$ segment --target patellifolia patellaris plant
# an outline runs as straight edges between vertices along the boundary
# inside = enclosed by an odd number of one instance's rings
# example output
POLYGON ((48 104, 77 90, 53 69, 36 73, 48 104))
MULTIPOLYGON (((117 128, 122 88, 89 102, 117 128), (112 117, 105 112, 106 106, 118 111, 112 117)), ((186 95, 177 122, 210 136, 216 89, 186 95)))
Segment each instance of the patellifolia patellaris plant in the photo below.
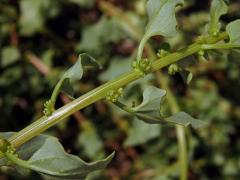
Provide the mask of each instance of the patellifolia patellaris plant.
POLYGON ((114 152, 103 160, 91 163, 87 163, 76 156, 66 153, 61 145, 55 137, 40 134, 74 113, 100 100, 107 100, 128 113, 137 120, 156 125, 175 124, 186 126, 190 125, 194 128, 198 128, 207 124, 207 122, 196 119, 185 112, 178 112, 167 117, 163 116, 160 112, 162 101, 167 92, 154 86, 147 87, 143 92, 143 101, 139 104, 128 105, 120 100, 124 92, 124 88, 133 81, 144 78, 147 74, 155 72, 162 68, 169 67, 169 74, 181 73, 187 82, 191 82, 192 74, 188 71, 182 65, 188 56, 195 55, 207 58, 207 53, 214 51, 225 49, 237 51, 240 46, 240 19, 229 23, 224 27, 220 21, 220 17, 227 13, 228 8, 227 3, 223 0, 213 0, 211 4, 209 22, 206 24, 204 33, 198 36, 193 44, 173 52, 163 49, 156 53, 158 58, 154 59, 143 58, 143 52, 146 44, 151 37, 158 35, 165 37, 173 37, 177 34, 179 29, 175 15, 175 9, 184 5, 184 0, 148 0, 146 5, 148 16, 148 23, 144 34, 140 42, 135 61, 131 64, 132 70, 106 83, 75 99, 59 109, 55 109, 55 102, 61 90, 71 94, 71 83, 81 79, 85 70, 89 68, 101 68, 101 65, 91 56, 87 54, 80 54, 76 63, 64 73, 55 87, 52 94, 49 99, 44 105, 43 116, 19 132, 6 132, 0 133, 0 166, 9 166, 19 170, 26 169, 35 171, 51 179, 85 179, 89 173, 105 168, 114 156, 114 152))

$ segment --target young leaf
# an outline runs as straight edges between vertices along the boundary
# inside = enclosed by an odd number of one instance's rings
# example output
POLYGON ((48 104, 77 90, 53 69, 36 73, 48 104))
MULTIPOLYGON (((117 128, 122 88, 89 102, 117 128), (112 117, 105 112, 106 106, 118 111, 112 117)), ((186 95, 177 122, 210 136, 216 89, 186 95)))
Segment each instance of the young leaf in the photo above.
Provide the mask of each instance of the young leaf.
POLYGON ((231 44, 240 45, 240 32, 239 34, 240 30, 240 19, 236 20, 232 22, 231 22, 227 25, 226 30, 229 35, 230 39, 229 43, 231 44))
POLYGON ((221 23, 219 21, 220 17, 228 12, 228 7, 225 1, 223 0, 213 0, 211 4, 210 15, 210 21, 208 25, 207 26, 208 33, 211 35, 217 35, 217 33, 219 33, 221 27, 221 23))
POLYGON ((163 99, 166 94, 166 91, 157 88, 152 86, 149 87, 144 90, 143 95, 143 99, 142 103, 138 106, 133 108, 132 107, 130 111, 127 112, 132 112, 132 115, 136 117, 139 120, 152 124, 163 124, 172 123, 179 124, 185 126, 192 125, 193 128, 198 128, 206 124, 205 122, 198 120, 183 112, 179 112, 171 116, 166 118, 161 116, 160 112, 162 99, 163 99))
POLYGON ((138 51, 137 59, 140 60, 142 55, 143 49, 145 44, 150 37, 157 35, 161 35, 167 37, 171 37, 176 35, 177 31, 177 23, 175 15, 175 7, 178 5, 183 5, 184 1, 185 0, 149 0, 147 3, 147 10, 148 14, 149 22, 147 26, 146 31, 141 41, 139 46, 138 51))
POLYGON ((93 66, 96 67, 96 66, 101 68, 101 67, 95 59, 89 55, 85 53, 81 54, 80 54, 78 59, 76 63, 68 70, 65 72, 55 87, 51 96, 51 99, 45 103, 45 107, 44 112, 46 116, 51 115, 51 114, 54 110, 55 105, 57 97, 62 89, 66 92, 72 95, 72 90, 71 85, 70 87, 71 82, 79 80, 82 78, 84 70, 83 71, 83 67, 88 68, 93 66))
POLYGON ((184 69, 181 69, 183 70, 179 72, 185 83, 188 84, 190 83, 193 77, 193 76, 192 72, 184 69))
MULTIPOLYGON (((23 168, 31 169, 52 179, 85 179, 88 174, 96 170, 100 170, 106 167, 113 157, 114 153, 110 155, 105 159, 96 162, 90 163, 85 162, 77 156, 66 153, 61 145, 55 137, 44 135, 40 135, 21 146, 17 151, 17 153, 22 162, 23 162, 24 166, 23 168)), ((9 166, 6 160, 0 159, 0 166, 9 166)), ((10 135, 14 133, 0 133, 0 135, 6 138, 10 136, 10 135)), ((14 166, 21 166, 21 163, 15 162, 14 166)))

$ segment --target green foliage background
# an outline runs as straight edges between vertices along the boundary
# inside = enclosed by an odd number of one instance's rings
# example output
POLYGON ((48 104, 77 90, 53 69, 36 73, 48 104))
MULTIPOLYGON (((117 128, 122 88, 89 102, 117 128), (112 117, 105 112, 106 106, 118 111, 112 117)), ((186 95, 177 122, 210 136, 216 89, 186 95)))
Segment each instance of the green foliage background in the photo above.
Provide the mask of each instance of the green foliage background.
MULTIPOLYGON (((144 30, 147 20, 144 0, 134 0, 130 1, 118 0, 6 0, 0 0, 0 131, 18 131, 42 115, 44 101, 49 99, 51 93, 61 74, 76 61, 79 53, 87 52, 98 60, 103 66, 103 70, 88 71, 80 82, 74 84, 75 98, 120 74, 129 70, 131 63, 134 59, 139 42, 139 37, 144 30)), ((156 180, 165 179, 177 179, 180 167, 177 162, 178 148, 174 126, 148 125, 140 121, 135 121, 124 113, 105 101, 101 101, 77 113, 65 121, 50 129, 47 133, 56 136, 64 146, 66 151, 76 154, 87 161, 92 161, 102 158, 116 150, 116 156, 105 171, 93 173, 88 179, 152 179, 156 180)), ((209 123, 206 127, 198 130, 187 128, 188 150, 190 168, 188 174, 188 179, 238 179, 240 175, 240 145, 238 128, 240 127, 240 107, 239 52, 233 52, 228 56, 223 52, 216 52, 215 56, 210 55, 208 63, 201 59, 198 64, 189 68, 193 74, 193 81, 188 85, 183 81, 180 75, 168 76, 166 68, 164 72, 169 78, 170 86, 176 97, 181 109, 209 123)), ((169 41, 173 51, 192 42, 196 36, 202 33, 209 17, 210 1, 187 0, 185 5, 177 14, 180 32, 175 38, 165 39, 158 37, 152 38, 150 42, 156 53, 164 40, 169 41)), ((152 84, 159 86, 154 75, 150 75, 126 87, 123 99, 128 102, 141 102, 141 94, 146 86, 152 84)), ((230 1, 229 13, 221 18, 224 23, 240 18, 240 3, 236 0, 230 1)), ((10 169, 0 168, 0 179, 23 179, 20 175, 10 169)), ((71 99, 63 94, 57 99, 57 107, 60 107, 71 99)), ((43 179, 38 175, 32 173, 24 178, 28 179, 43 179)), ((165 103, 162 110, 168 115, 170 107, 165 103)))

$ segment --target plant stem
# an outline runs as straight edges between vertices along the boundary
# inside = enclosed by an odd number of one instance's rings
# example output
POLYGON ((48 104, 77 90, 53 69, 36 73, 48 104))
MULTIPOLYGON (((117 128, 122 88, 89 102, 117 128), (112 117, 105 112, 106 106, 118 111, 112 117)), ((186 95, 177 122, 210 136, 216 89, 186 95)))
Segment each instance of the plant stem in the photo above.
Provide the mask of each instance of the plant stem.
MULTIPOLYGON (((107 93, 112 89, 117 89, 124 86, 142 77, 140 72, 134 70, 130 72, 122 75, 113 80, 94 89, 82 96, 69 103, 55 111, 54 111, 52 115, 48 116, 44 116, 9 138, 9 140, 14 147, 18 147, 29 140, 36 136, 72 114, 77 111, 106 97, 107 93)), ((186 48, 185 48, 153 62, 151 72, 154 72, 160 69, 178 61, 201 50, 201 44, 196 43, 186 48)), ((224 39, 228 37, 225 35, 221 35, 215 38, 210 42, 214 43, 224 39)))
POLYGON ((124 104, 118 101, 113 103, 121 109, 131 114, 135 113, 134 112, 129 106, 127 106, 124 104))
MULTIPOLYGON (((179 156, 180 174, 180 179, 182 180, 186 180, 187 178, 188 165, 187 150, 187 146, 185 132, 185 127, 184 127, 180 125, 176 125, 176 131, 179 148, 179 156)), ((180 110, 175 97, 174 95, 167 85, 168 84, 167 79, 163 78, 161 79, 161 83, 164 89, 167 91, 166 98, 168 102, 172 113, 176 113, 180 111, 180 110)))
POLYGON ((229 43, 225 44, 204 44, 202 45, 202 49, 206 50, 219 49, 227 49, 240 48, 240 45, 232 44, 227 44, 229 43))
MULTIPOLYGON (((134 26, 130 19, 118 8, 106 2, 102 2, 101 5, 102 9, 106 12, 111 16, 115 16, 119 18, 120 22, 125 26, 123 27, 127 26, 131 33, 133 39, 134 39, 140 42, 137 58, 138 60, 143 55, 138 53, 143 51, 143 45, 145 42, 141 38, 143 34, 139 29, 141 28, 134 26)), ((187 151, 186 139, 185 134, 185 128, 179 125, 176 125, 177 138, 179 150, 179 161, 181 168, 180 177, 181 175, 181 180, 185 180, 187 177, 188 166, 187 151)), ((162 87, 164 89, 167 91, 166 98, 170 106, 171 112, 174 113, 178 112, 180 110, 177 103, 176 99, 168 85, 168 78, 163 74, 162 74, 160 70, 156 72, 156 78, 158 82, 162 87)), ((156 59, 156 56, 152 48, 149 44, 145 43, 145 47, 147 53, 151 60, 152 59, 156 59)))
POLYGON ((15 155, 11 153, 6 152, 5 154, 6 158, 15 164, 21 166, 19 167, 30 168, 29 164, 27 163, 28 162, 20 159, 15 155))

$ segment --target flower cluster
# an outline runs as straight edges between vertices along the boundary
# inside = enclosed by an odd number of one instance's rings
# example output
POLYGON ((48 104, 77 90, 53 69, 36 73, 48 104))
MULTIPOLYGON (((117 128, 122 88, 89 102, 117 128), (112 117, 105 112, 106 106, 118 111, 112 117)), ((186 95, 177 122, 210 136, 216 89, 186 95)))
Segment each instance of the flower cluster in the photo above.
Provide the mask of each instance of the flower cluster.
POLYGON ((106 97, 107 100, 114 103, 118 101, 118 99, 122 96, 123 92, 123 88, 118 88, 120 89, 117 89, 109 91, 106 97))
POLYGON ((132 64, 133 69, 142 73, 140 74, 143 76, 147 74, 149 71, 150 73, 151 67, 152 69, 152 64, 150 60, 146 58, 143 59, 139 61, 134 61, 132 64))
POLYGON ((55 109, 51 100, 49 100, 44 103, 44 108, 43 112, 45 116, 49 116, 53 113, 55 109))

